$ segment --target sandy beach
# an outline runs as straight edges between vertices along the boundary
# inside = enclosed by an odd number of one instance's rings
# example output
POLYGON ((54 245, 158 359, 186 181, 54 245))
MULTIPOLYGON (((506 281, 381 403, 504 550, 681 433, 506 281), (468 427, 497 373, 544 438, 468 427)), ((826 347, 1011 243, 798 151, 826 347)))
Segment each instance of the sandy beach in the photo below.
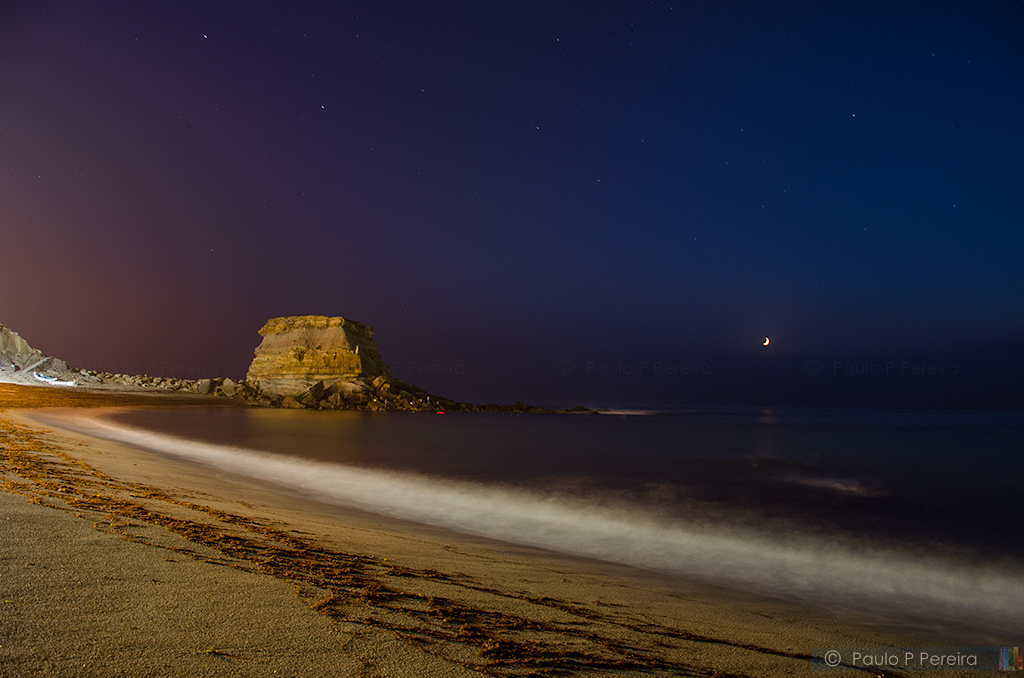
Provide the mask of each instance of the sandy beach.
POLYGON ((55 675, 341 676, 585 675, 744 676, 806 675, 813 647, 994 645, 993 639, 888 622, 789 601, 772 599, 613 565, 453 533, 288 496, 266 485, 77 433, 49 429, 32 421, 30 407, 79 407, 212 406, 225 401, 213 397, 84 392, 0 384, 0 481, 4 548, 0 557, 0 676, 55 675))

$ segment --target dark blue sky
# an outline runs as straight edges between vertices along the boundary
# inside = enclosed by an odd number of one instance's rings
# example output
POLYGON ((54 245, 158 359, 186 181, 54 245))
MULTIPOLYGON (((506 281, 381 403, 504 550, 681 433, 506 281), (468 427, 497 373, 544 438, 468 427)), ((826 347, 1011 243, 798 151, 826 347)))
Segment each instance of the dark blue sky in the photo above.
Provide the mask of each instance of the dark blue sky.
POLYGON ((0 24, 0 320, 43 349, 81 366, 172 375, 243 376, 266 318, 294 314, 343 315, 374 325, 381 350, 398 375, 438 392, 471 400, 688 404, 709 402, 969 406, 984 392, 985 406, 1020 405, 1019 385, 991 397, 1024 360, 1024 4, 1018 0, 910 3, 480 3, 202 3, 54 2, 6 3, 0 24), (931 380, 881 374, 888 365, 958 365, 957 375, 931 380), (808 384, 807 361, 819 360, 834 382, 808 384), (861 361, 880 370, 871 383, 845 371, 861 361), (710 374, 668 374, 684 365, 710 365, 710 374), (921 394, 949 392, 934 403, 921 394))

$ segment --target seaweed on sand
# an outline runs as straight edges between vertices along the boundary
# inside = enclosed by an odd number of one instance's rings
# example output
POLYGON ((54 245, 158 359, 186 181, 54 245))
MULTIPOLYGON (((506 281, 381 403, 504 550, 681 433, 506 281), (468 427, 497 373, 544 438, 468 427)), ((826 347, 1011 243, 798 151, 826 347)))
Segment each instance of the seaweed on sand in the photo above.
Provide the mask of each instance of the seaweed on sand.
POLYGON ((382 558, 340 551, 263 517, 227 512, 151 486, 119 480, 71 456, 42 432, 0 418, 0 489, 30 497, 31 501, 93 520, 94 527, 126 539, 174 551, 207 563, 273 576, 296 584, 301 595, 310 599, 310 607, 339 621, 388 631, 426 652, 490 676, 540 676, 634 674, 707 677, 743 675, 723 672, 692 661, 694 644, 728 646, 746 652, 792 660, 810 660, 809 655, 744 644, 697 634, 644 620, 625 611, 486 586, 465 575, 395 565, 382 558), (142 529, 158 525, 166 531, 142 529))

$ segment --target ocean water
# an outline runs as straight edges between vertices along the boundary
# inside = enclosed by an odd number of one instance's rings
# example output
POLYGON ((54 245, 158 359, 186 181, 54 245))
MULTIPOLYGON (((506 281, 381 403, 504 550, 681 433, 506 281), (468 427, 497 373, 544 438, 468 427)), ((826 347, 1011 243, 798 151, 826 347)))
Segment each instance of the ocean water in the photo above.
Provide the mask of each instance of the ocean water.
POLYGON ((660 414, 544 415, 313 412, 250 408, 205 410, 133 410, 75 424, 80 429, 168 455, 273 482, 294 494, 477 535, 606 560, 775 595, 949 620, 999 632, 1024 628, 1024 504, 1019 470, 1024 448, 1024 415, 1003 413, 840 410, 708 410, 660 414))

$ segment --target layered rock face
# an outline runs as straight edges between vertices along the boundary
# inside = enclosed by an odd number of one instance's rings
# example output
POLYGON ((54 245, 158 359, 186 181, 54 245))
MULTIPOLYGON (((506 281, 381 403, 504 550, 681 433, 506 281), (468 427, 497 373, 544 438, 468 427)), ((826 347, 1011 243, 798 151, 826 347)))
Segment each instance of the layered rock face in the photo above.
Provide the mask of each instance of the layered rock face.
POLYGON ((341 381, 367 381, 379 376, 391 377, 373 339, 373 327, 341 317, 313 316, 289 316, 269 320, 258 333, 264 338, 257 348, 246 379, 258 383, 260 389, 267 395, 293 395, 305 391, 318 382, 329 384, 341 381))
POLYGON ((19 334, 0 324, 0 352, 10 356, 25 355, 30 354, 37 355, 41 355, 41 352, 31 347, 19 334))

